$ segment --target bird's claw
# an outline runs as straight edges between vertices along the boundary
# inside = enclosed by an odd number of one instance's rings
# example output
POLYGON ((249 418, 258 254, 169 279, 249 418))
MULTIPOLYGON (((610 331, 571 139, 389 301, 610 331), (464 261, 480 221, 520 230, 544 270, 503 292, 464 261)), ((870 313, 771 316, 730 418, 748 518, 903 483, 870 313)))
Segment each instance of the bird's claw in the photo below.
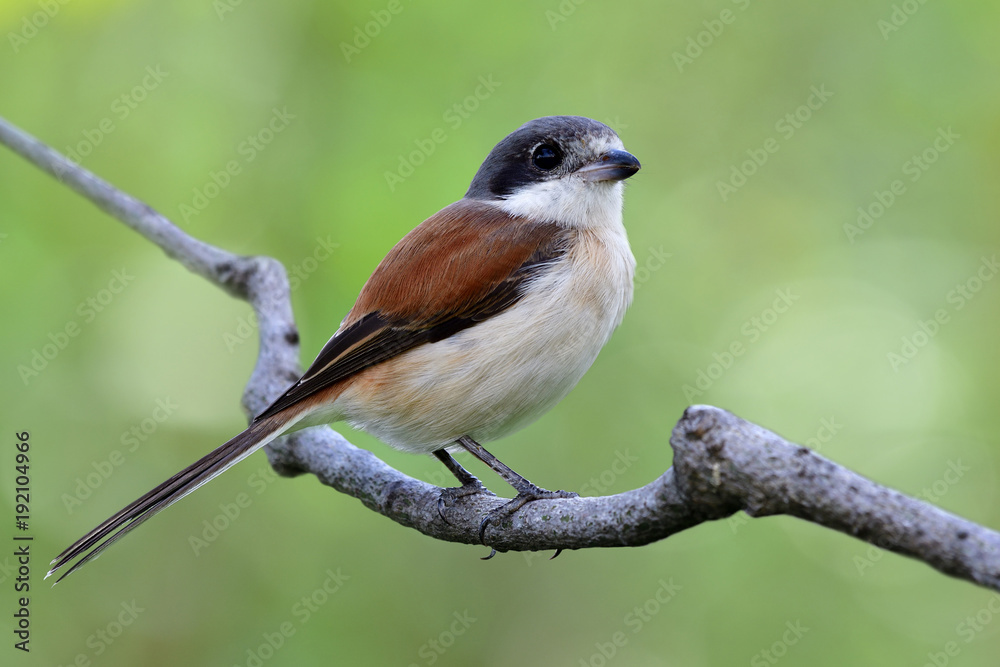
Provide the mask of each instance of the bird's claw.
POLYGON ((495 496, 495 494, 485 487, 477 478, 472 481, 460 487, 451 487, 441 489, 438 497, 437 506, 438 513, 441 519, 450 525, 452 525, 445 515, 445 510, 462 498, 469 496, 483 494, 481 495, 495 496))
POLYGON ((536 500, 563 499, 580 497, 577 493, 562 490, 552 491, 533 486, 533 487, 520 491, 516 497, 503 505, 488 512, 481 522, 479 530, 479 538, 481 543, 486 546, 490 546, 485 542, 485 533, 490 523, 499 523, 499 520, 508 518, 528 503, 536 500))

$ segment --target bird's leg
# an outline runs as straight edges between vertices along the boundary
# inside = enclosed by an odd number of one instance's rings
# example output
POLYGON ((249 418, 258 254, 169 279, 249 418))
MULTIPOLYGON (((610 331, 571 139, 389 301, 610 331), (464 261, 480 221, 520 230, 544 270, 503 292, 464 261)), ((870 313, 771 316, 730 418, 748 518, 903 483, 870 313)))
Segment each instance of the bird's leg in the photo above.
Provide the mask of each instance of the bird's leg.
POLYGON ((434 456, 439 459, 458 480, 462 485, 462 487, 482 486, 481 482, 472 474, 468 471, 444 449, 440 449, 433 452, 434 456))
POLYGON ((551 491, 538 487, 503 463, 479 444, 467 436, 463 436, 456 442, 461 446, 492 469, 513 487, 517 492, 517 496, 509 502, 488 513, 481 523, 479 534, 481 542, 485 545, 485 531, 491 522, 508 517, 529 502, 541 499, 558 499, 579 497, 576 493, 561 490, 557 491, 551 491))
POLYGON ((439 515, 445 522, 449 522, 443 513, 446 507, 461 498, 470 495, 481 494, 494 495, 472 474, 468 471, 443 448, 432 452, 461 483, 461 487, 443 488, 438 499, 438 509, 439 515))

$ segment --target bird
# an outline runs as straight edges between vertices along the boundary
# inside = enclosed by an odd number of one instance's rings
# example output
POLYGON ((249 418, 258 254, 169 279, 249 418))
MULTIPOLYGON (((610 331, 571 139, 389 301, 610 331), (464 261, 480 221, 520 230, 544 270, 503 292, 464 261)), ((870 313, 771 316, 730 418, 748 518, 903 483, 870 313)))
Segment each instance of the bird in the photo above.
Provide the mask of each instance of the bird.
POLYGON ((573 497, 577 494, 540 488, 509 468, 482 446, 527 426, 563 399, 584 375, 621 322, 632 300, 635 263, 623 222, 623 183, 642 167, 610 126, 582 116, 547 116, 527 122, 497 143, 477 170, 465 195, 414 227, 383 258, 364 285, 354 305, 304 374, 239 434, 108 518, 53 559, 46 578, 63 570, 59 582, 140 525, 284 433, 308 427, 343 421, 402 451, 436 456, 462 485, 442 490, 441 503, 475 493, 491 493, 449 453, 464 449, 495 471, 518 493, 511 501, 484 517, 479 538, 497 510, 509 514, 537 499, 573 497))

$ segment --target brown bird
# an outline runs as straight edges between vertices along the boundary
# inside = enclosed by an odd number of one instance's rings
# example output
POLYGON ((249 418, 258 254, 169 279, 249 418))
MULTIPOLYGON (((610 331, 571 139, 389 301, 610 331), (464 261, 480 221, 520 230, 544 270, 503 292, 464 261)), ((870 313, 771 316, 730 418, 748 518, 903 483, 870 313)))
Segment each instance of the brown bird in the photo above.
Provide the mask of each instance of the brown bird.
POLYGON ((302 377, 237 436, 110 517, 54 559, 48 577, 80 557, 62 576, 61 580, 148 519, 284 433, 310 426, 344 421, 403 451, 435 454, 463 484, 451 496, 487 492, 477 479, 454 460, 447 450, 461 447, 483 461, 514 487, 518 496, 497 512, 511 513, 530 500, 576 495, 539 488, 500 462, 479 444, 499 439, 531 423, 563 398, 576 385, 622 320, 632 298, 635 263, 622 221, 623 181, 641 168, 612 129, 596 121, 572 115, 533 119, 502 140, 488 155, 463 198, 430 217, 405 236, 378 265, 343 322, 302 377))

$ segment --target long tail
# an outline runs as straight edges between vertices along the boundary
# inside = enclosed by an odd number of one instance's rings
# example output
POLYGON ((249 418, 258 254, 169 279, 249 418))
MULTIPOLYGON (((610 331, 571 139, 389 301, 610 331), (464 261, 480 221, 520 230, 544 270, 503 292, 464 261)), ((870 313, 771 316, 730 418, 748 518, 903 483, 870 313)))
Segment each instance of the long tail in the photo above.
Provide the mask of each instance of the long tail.
POLYGON ((173 504, 290 429, 297 420, 283 415, 255 422, 247 429, 207 455, 153 489, 112 516, 82 537, 53 560, 46 579, 78 557, 83 556, 57 579, 56 583, 98 556, 107 548, 154 515, 173 504))

